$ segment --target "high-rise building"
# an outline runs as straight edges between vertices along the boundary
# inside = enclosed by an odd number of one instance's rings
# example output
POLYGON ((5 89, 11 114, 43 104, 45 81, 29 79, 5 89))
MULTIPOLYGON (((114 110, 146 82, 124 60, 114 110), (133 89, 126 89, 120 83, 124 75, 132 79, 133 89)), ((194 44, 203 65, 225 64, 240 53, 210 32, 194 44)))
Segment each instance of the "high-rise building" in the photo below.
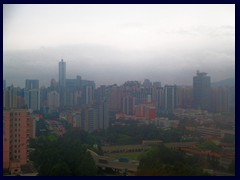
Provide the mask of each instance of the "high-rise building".
POLYGON ((55 79, 51 79, 50 85, 50 89, 51 91, 56 90, 58 90, 58 84, 56 80, 55 79))
POLYGON ((82 86, 82 79, 80 75, 77 75, 76 78, 76 85, 77 89, 80 89, 82 86))
POLYGON ((109 87, 109 93, 108 97, 109 111, 112 112, 120 112, 122 108, 121 105, 122 105, 121 100, 122 102, 122 88, 116 85, 112 85, 114 86, 109 87))
POLYGON ((146 102, 147 102, 147 95, 151 94, 145 89, 143 88, 140 89, 135 93, 134 94, 135 98, 136 96, 136 105, 146 102))
POLYGON ((67 107, 71 107, 78 106, 78 108, 81 104, 81 94, 84 89, 86 85, 91 85, 93 88, 95 85, 96 84, 92 81, 84 81, 85 83, 84 88, 82 88, 82 81, 81 76, 78 75, 76 78, 77 79, 66 79, 65 82, 65 87, 60 87, 60 94, 61 98, 63 96, 65 98, 64 101, 64 106, 67 107), (63 93, 62 95, 61 93, 62 91, 63 93))
POLYGON ((56 91, 52 91, 48 93, 48 104, 49 110, 50 112, 54 112, 58 111, 59 105, 59 93, 56 91))
POLYGON ((181 108, 185 109, 188 108, 192 108, 192 86, 178 86, 177 91, 177 102, 176 106, 177 108, 181 108))
POLYGON ((199 108, 205 110, 210 110, 210 103, 211 85, 210 76, 207 76, 207 73, 203 72, 199 73, 201 72, 197 71, 197 75, 193 77, 193 107, 195 108, 199 108))
POLYGON ((95 108, 90 107, 89 109, 88 107, 88 131, 91 132, 97 129, 98 127, 98 119, 97 114, 98 116, 97 109, 95 108))
POLYGON ((47 112, 48 104, 48 95, 49 89, 44 86, 43 85, 40 89, 40 108, 43 112, 47 112))
POLYGON ((107 129, 109 126, 109 114, 107 102, 106 101, 104 102, 97 103, 89 107, 87 105, 83 105, 81 108, 80 121, 80 128, 86 131, 91 132, 97 129, 107 129))
POLYGON ((171 113, 173 112, 176 106, 176 86, 174 85, 175 86, 171 85, 166 85, 164 88, 164 108, 166 112, 171 113))
POLYGON ((25 82, 25 90, 34 89, 39 89, 39 80, 34 79, 36 80, 31 80, 27 79, 25 82))
POLYGON ((161 109, 163 106, 163 88, 159 87, 155 87, 155 85, 152 89, 152 102, 155 106, 157 109, 161 109))
POLYGON ((83 107, 82 105, 81 112, 81 117, 80 128, 86 131, 89 131, 89 110, 88 112, 89 108, 85 105, 83 107))
POLYGON ((63 61, 63 58, 59 63, 59 87, 60 101, 60 105, 62 108, 65 104, 66 97, 65 96, 66 79, 66 62, 63 61))
POLYGON ((73 107, 74 105, 74 93, 76 89, 76 79, 66 79, 65 95, 66 99, 65 100, 65 106, 68 107, 73 107))
POLYGON ((97 102, 99 102, 103 100, 106 100, 108 97, 108 91, 109 91, 107 86, 103 85, 99 87, 95 90, 95 97, 97 98, 95 98, 97 102))
POLYGON ((28 110, 24 109, 17 109, 13 110, 4 110, 3 115, 3 169, 7 170, 11 172, 11 174, 16 174, 20 172, 21 170, 21 166, 26 164, 29 160, 29 139, 33 137, 34 130, 33 127, 33 117, 28 110))
POLYGON ((148 79, 145 79, 142 85, 144 86, 142 87, 149 88, 152 86, 152 82, 148 79))
POLYGON ((108 102, 104 100, 105 101, 100 102, 98 106, 98 128, 101 129, 107 129, 109 126, 109 111, 108 102))
POLYGON ((61 87, 65 87, 66 83, 66 62, 63 61, 63 58, 59 63, 59 86, 61 87))
POLYGON ((230 88, 226 87, 216 87, 211 89, 211 110, 216 113, 229 112, 230 112, 230 88))
POLYGON ((161 86, 161 82, 153 82, 153 87, 158 88, 162 87, 161 86))
POLYGON ((75 84, 74 99, 74 106, 78 106, 78 108, 81 104, 81 100, 82 86, 82 80, 81 76, 77 75, 76 77, 75 84))
POLYGON ((134 113, 135 99, 136 98, 129 95, 125 95, 122 99, 122 108, 123 112, 122 110, 123 113, 129 115, 133 115, 134 113))
POLYGON ((25 90, 24 93, 24 99, 26 104, 28 108, 34 110, 32 111, 39 110, 40 110, 40 90, 38 89, 31 89, 29 90, 25 90))
POLYGON ((39 80, 31 80, 27 79, 25 85, 24 94, 24 98, 25 102, 29 109, 36 110, 40 110, 40 93, 39 84, 39 80))
POLYGON ((93 104, 94 96, 94 86, 90 85, 85 85, 83 86, 82 97, 82 104, 88 105, 92 105, 93 104))
POLYGON ((13 108, 17 108, 18 106, 18 89, 12 85, 13 86, 10 86, 4 89, 3 92, 3 108, 8 109, 13 108))

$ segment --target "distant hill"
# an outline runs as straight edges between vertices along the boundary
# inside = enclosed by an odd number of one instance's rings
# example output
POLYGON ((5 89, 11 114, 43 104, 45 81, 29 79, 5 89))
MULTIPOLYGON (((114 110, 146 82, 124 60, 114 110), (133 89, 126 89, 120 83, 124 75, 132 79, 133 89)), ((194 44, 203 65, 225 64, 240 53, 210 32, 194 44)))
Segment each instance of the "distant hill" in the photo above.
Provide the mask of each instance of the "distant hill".
POLYGON ((216 87, 225 86, 234 86, 235 88, 235 78, 229 78, 227 79, 215 82, 214 81, 211 85, 216 87))

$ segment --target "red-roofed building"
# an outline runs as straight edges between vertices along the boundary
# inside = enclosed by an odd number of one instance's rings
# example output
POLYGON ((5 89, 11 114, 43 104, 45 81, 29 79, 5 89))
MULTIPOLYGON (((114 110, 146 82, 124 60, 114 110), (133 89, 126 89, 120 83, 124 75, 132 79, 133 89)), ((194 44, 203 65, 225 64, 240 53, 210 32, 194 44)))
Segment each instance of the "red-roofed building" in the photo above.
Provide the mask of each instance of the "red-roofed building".
POLYGON ((195 154, 201 155, 208 156, 216 158, 220 158, 220 154, 218 153, 207 151, 201 151, 196 149, 188 148, 178 148, 179 150, 190 153, 195 154))

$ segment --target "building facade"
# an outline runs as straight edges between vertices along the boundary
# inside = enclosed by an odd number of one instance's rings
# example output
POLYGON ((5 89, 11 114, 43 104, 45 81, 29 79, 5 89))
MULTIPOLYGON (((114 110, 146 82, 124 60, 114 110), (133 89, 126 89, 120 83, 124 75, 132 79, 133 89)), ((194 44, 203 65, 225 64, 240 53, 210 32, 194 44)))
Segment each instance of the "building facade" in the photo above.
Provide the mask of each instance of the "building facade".
POLYGON ((25 82, 25 88, 26 90, 33 89, 39 89, 39 80, 35 79, 31 80, 32 79, 27 79, 25 82))
POLYGON ((29 139, 33 137, 34 130, 33 127, 33 117, 29 111, 25 109, 16 109, 14 110, 4 110, 3 115, 3 169, 5 169, 11 172, 11 174, 16 174, 21 172, 21 166, 26 164, 29 160, 29 139))
POLYGON ((32 109, 33 111, 38 110, 40 110, 40 90, 38 89, 32 89, 28 90, 25 90, 24 93, 24 98, 25 102, 29 109, 32 109))
POLYGON ((107 101, 104 100, 98 104, 98 129, 107 129, 109 126, 109 106, 107 101))
POLYGON ((164 88, 164 108, 166 112, 171 113, 173 112, 176 106, 176 86, 168 85, 167 84, 164 88))
POLYGON ((14 85, 11 86, 4 89, 3 90, 3 108, 6 109, 13 108, 17 108, 18 102, 18 89, 14 87, 12 86, 14 85))
POLYGON ((210 76, 207 76, 207 73, 197 71, 197 75, 193 77, 193 107, 205 110, 210 110, 210 100, 211 94, 211 83, 210 76))
POLYGON ((40 93, 39 84, 39 80, 31 80, 27 79, 25 82, 24 97, 25 103, 29 109, 36 110, 40 110, 40 93))
POLYGON ((52 91, 48 93, 48 103, 49 111, 52 112, 57 112, 59 107, 59 93, 56 91, 52 91))
POLYGON ((61 87, 65 87, 66 83, 66 62, 63 61, 63 58, 59 63, 59 86, 61 87))
POLYGON ((60 105, 62 108, 65 104, 65 94, 66 78, 66 62, 63 61, 63 58, 59 63, 59 87, 60 101, 60 105))

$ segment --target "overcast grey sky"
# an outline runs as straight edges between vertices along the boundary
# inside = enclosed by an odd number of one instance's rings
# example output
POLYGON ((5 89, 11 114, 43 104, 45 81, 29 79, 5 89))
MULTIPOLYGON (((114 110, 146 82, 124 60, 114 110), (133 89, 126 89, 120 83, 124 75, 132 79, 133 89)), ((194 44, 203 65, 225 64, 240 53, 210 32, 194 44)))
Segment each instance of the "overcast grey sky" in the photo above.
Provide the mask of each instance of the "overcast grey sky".
POLYGON ((67 78, 73 78, 77 75, 81 75, 83 79, 95 80, 97 85, 104 84, 122 83, 128 80, 136 80, 143 81, 144 77, 154 81, 160 81, 166 84, 191 84, 196 70, 205 71, 212 77, 212 82, 235 76, 235 5, 228 4, 214 5, 167 5, 163 4, 143 5, 3 5, 3 74, 8 83, 20 86, 24 84, 25 79, 35 78, 40 79, 41 84, 49 85, 51 78, 58 80, 58 63, 63 57, 67 64, 67 78))

